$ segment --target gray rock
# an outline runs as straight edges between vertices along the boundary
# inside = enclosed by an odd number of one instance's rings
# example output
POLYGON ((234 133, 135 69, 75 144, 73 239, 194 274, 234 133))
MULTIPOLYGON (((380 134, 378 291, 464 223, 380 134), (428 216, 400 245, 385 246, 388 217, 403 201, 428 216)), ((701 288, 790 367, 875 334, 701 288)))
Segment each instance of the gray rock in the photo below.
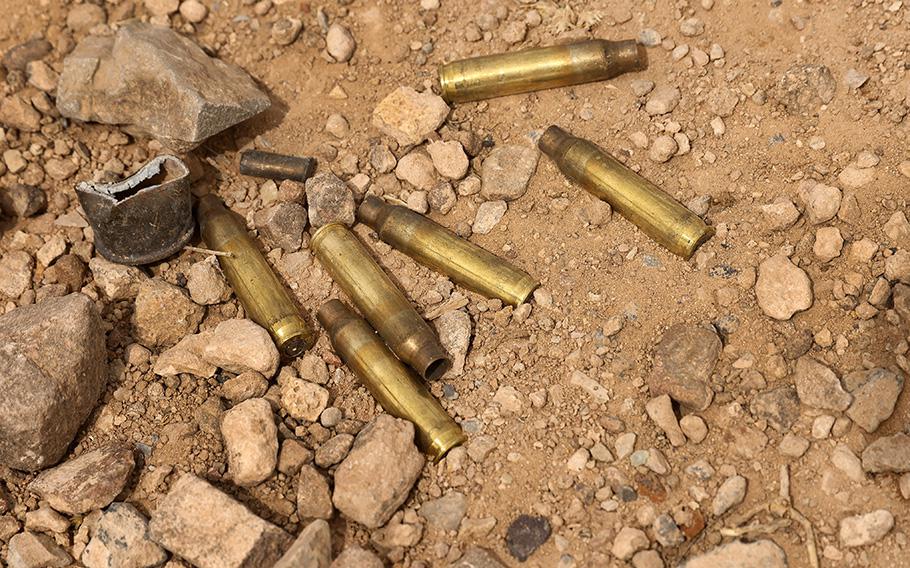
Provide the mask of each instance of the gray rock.
POLYGON ((862 454, 862 464, 864 471, 872 473, 880 473, 884 472, 897 473, 910 472, 910 435, 899 433, 891 436, 879 438, 867 446, 862 454))
POLYGON ((282 17, 275 21, 272 25, 270 32, 270 36, 277 45, 282 46, 287 46, 294 42, 299 36, 303 28, 303 23, 300 19, 289 17, 282 17))
POLYGON ((150 349, 173 346, 185 336, 196 331, 204 315, 204 308, 192 302, 183 289, 158 278, 153 278, 140 283, 133 314, 133 323, 135 327, 135 338, 142 344, 150 349))
POLYGON ((522 514, 512 521, 507 530, 506 539, 506 545, 510 554, 520 562, 524 562, 541 546, 547 541, 552 531, 551 525, 546 517, 522 514))
POLYGON ((665 513, 657 516, 652 524, 652 530, 658 543, 664 547, 672 547, 677 546, 682 543, 686 538, 671 515, 665 513))
POLYGON ((195 147, 208 138, 265 110, 271 105, 269 99, 243 70, 236 66, 210 57, 193 41, 166 27, 133 21, 120 26, 113 36, 86 36, 65 59, 57 90, 57 108, 63 116, 81 120, 123 125, 134 131, 154 137, 179 152, 195 147))
POLYGON ((292 542, 291 537, 279 528, 259 518, 238 502, 201 479, 190 474, 185 474, 175 482, 166 496, 160 499, 149 523, 150 536, 156 542, 200 568, 236 568, 273 565, 292 542))
POLYGON ((452 492, 442 497, 425 502, 421 507, 418 512, 420 516, 426 519, 429 524, 445 531, 457 531, 465 515, 467 506, 467 500, 464 494, 459 492, 452 492))
POLYGON ((64 549, 57 545, 51 537, 26 531, 12 537, 9 542, 7 561, 11 568, 61 568, 69 566, 72 562, 72 558, 64 549))
POLYGON ((384 564, 375 554, 355 545, 353 545, 346 548, 331 564, 331 568, 383 568, 384 564))
POLYGON ((463 372, 467 353, 469 349, 472 335, 472 321, 470 315, 461 310, 453 310, 443 314, 433 322, 442 345, 452 358, 452 367, 447 375, 458 378, 463 372))
POLYGON ((748 543, 737 540, 714 548, 709 551, 691 558, 681 563, 678 568, 788 568, 786 553, 773 540, 760 540, 748 543))
POLYGON ((329 519, 333 516, 334 510, 331 493, 327 480, 317 469, 309 465, 302 465, 298 476, 297 499, 297 515, 303 519, 329 519))
POLYGON ((319 466, 324 468, 328 468, 342 461, 349 451, 355 438, 350 434, 342 433, 334 436, 328 440, 316 450, 314 458, 314 463, 319 466))
POLYGON ((894 526, 894 517, 888 510, 880 509, 869 513, 843 518, 840 522, 839 534, 841 543, 846 547, 855 547, 864 546, 876 543, 889 533, 894 526))
POLYGON ((507 210, 507 202, 500 200, 496 201, 488 201, 481 203, 476 212, 474 221, 471 227, 472 232, 476 234, 489 234, 502 218, 507 210))
POLYGON ((465 551, 461 558, 450 567, 453 568, 505 568, 505 565, 496 557, 494 553, 486 549, 476 546, 470 546, 465 551))
POLYGON ((265 398, 254 398, 241 403, 224 413, 221 422, 221 431, 227 456, 229 474, 236 485, 247 487, 257 485, 272 475, 277 464, 278 450, 278 433, 271 407, 265 398))
POLYGON ((850 394, 844 390, 840 380, 831 369, 809 356, 803 356, 797 361, 795 370, 794 381, 799 398, 802 403, 815 408, 824 410, 845 411, 850 405, 853 398, 850 394))
POLYGON ((525 194, 529 182, 537 167, 540 152, 533 148, 517 145, 504 145, 494 149, 482 163, 481 172, 482 185, 480 194, 485 200, 492 201, 502 200, 511 201, 519 198, 525 194))
POLYGON ((653 396, 667 394, 673 399, 696 410, 704 410, 711 402, 713 394, 707 383, 722 350, 721 340, 711 328, 687 324, 676 324, 667 330, 655 349, 653 369, 649 377, 649 386, 653 396))
POLYGON ((747 487, 747 479, 741 476, 735 475, 726 479, 720 487, 712 503, 712 513, 716 516, 720 516, 724 514, 733 507, 741 503, 745 498, 747 487))
POLYGON ((752 413, 757 417, 767 420, 768 424, 780 432, 788 432, 800 415, 799 398, 794 387, 784 386, 760 393, 753 398, 750 407, 752 413))
POLYGON ((333 503, 347 517, 370 528, 377 528, 386 523, 406 499, 424 465, 424 457, 414 444, 414 428, 412 423, 381 413, 359 433, 349 454, 336 470, 333 503))
POLYGON ((802 64, 790 67, 782 76, 772 91, 772 95, 790 114, 809 114, 816 113, 820 105, 829 103, 834 99, 836 88, 836 82, 829 68, 823 65, 813 64, 802 64))
POLYGON ((294 252, 300 249, 303 241, 303 232, 306 227, 307 219, 307 211, 301 204, 283 202, 257 212, 253 219, 266 244, 273 248, 280 248, 286 252, 294 252))
POLYGON ((37 187, 18 183, 14 183, 0 192, 0 207, 6 214, 22 218, 30 217, 44 210, 47 204, 47 198, 43 190, 37 187))
POLYGON ((132 449, 128 446, 115 444, 102 447, 85 453, 39 475, 29 486, 29 490, 48 502, 55 510, 72 515, 79 515, 108 506, 124 488, 135 466, 135 461, 132 449))
POLYGON ((331 536, 329 524, 324 520, 315 520, 306 526, 287 551, 274 566, 274 568, 328 568, 331 562, 331 536))
POLYGON ((9 71, 25 71, 28 63, 42 59, 53 51, 53 46, 46 38, 35 38, 12 47, 5 52, 2 59, 3 66, 9 71))
POLYGON ((457 195, 450 182, 442 181, 433 186, 427 195, 429 207, 434 211, 438 211, 444 215, 450 212, 455 206, 457 202, 457 195))
POLYGON ((0 414, 0 464, 17 469, 36 471, 57 463, 62 457, 82 424, 92 411, 104 388, 107 370, 107 357, 102 322, 91 300, 79 293, 46 300, 39 304, 17 308, 0 317, 0 414))
POLYGON ((441 126, 451 110, 444 100, 430 91, 420 93, 409 87, 401 86, 383 99, 373 111, 372 124, 382 132, 397 141, 400 146, 407 147, 414 146, 424 141, 441 126))
POLYGON ((353 194, 349 186, 332 173, 322 173, 312 177, 305 181, 309 221, 310 225, 315 228, 334 222, 341 222, 348 226, 352 226, 355 220, 355 204, 353 194))
POLYGON ((899 374, 883 368, 874 368, 867 373, 865 382, 857 389, 852 392, 854 399, 846 414, 859 426, 869 433, 874 432, 882 422, 888 419, 893 412, 898 398, 903 390, 904 380, 899 374))
POLYGON ((148 533, 148 521, 132 504, 119 502, 111 504, 103 514, 95 529, 92 537, 81 556, 82 563, 88 568, 150 568, 162 565, 166 561, 168 556, 164 549, 150 539, 148 533))

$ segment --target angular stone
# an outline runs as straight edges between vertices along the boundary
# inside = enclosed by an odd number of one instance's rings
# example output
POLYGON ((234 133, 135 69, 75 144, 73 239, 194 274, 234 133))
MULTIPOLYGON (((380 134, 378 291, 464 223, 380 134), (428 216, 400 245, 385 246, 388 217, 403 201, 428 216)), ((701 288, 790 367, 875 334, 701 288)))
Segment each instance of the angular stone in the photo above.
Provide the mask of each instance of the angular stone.
POLYGON ((817 113, 819 105, 830 103, 834 99, 836 88, 836 82, 829 68, 823 65, 813 64, 801 64, 790 67, 782 76, 772 91, 772 96, 789 112, 793 114, 812 114, 817 113))
POLYGON ((138 294, 141 283, 148 278, 136 267, 117 264, 100 257, 92 257, 89 262, 89 267, 96 286, 106 298, 113 301, 134 299, 138 294))
POLYGON ((204 314, 204 309, 190 300, 183 289, 157 278, 153 278, 140 283, 133 316, 136 339, 145 346, 152 349, 174 345, 185 336, 196 332, 204 314))
POLYGON ((148 520, 130 503, 112 503, 103 514, 94 531, 94 535, 86 547, 81 557, 82 563, 88 568, 150 568, 162 565, 166 561, 168 556, 164 549, 150 539, 148 533, 148 520))
POLYGON ((846 411, 854 397, 844 390, 840 380, 831 369, 809 356, 803 356, 797 362, 794 377, 794 381, 800 401, 804 404, 822 410, 846 411))
POLYGON ((482 185, 480 194, 486 201, 511 201, 519 198, 525 194, 529 181, 536 170, 539 158, 539 152, 533 148, 517 145, 504 145, 496 148, 484 159, 481 169, 481 175, 482 185))
POLYGON ((26 100, 21 96, 17 94, 4 98, 0 104, 0 124, 25 132, 35 132, 39 130, 41 117, 40 113, 26 100))
POLYGON ((400 159, 395 169, 395 174, 398 179, 406 182, 419 190, 426 191, 430 190, 435 186, 436 182, 435 170, 432 161, 428 155, 421 151, 412 151, 400 159))
POLYGON ((431 158, 436 169, 443 177, 454 180, 458 180, 464 178, 467 173, 469 166, 469 160, 460 142, 456 140, 448 141, 437 141, 429 143, 426 148, 431 158))
MULTIPOLYGON (((497 558, 494 553, 486 549, 476 546, 470 546, 465 551, 461 558, 450 567, 453 568, 506 568, 506 565, 497 558)), ((333 564, 332 568, 336 568, 333 564)))
POLYGON ((898 251, 885 259, 885 277, 891 281, 899 281, 906 284, 910 284, 910 251, 902 250, 898 251))
POLYGON ((12 47, 4 53, 2 60, 3 66, 9 71, 24 71, 30 62, 42 59, 53 51, 53 45, 46 39, 42 37, 29 40, 23 43, 18 44, 12 47))
POLYGON ((300 249, 303 241, 303 234, 307 221, 307 211, 302 205, 295 203, 282 202, 260 211, 254 217, 255 223, 266 244, 273 248, 280 248, 286 252, 294 252, 300 249))
POLYGON ((370 528, 377 528, 386 523, 406 499, 411 488, 420 474, 425 460, 423 456, 414 444, 414 428, 412 423, 381 413, 359 433, 349 454, 336 470, 333 503, 347 517, 370 528))
POLYGON ((124 488, 135 466, 135 460, 132 448, 117 443, 89 451, 39 475, 29 486, 29 490, 38 495, 56 510, 71 515, 79 515, 108 506, 124 488))
POLYGON ((910 435, 899 433, 891 436, 879 438, 867 446, 862 454, 862 464, 864 471, 872 473, 901 473, 910 472, 910 435))
POLYGON ((747 486, 747 479, 741 476, 735 475, 725 480, 719 489, 712 503, 712 512, 714 516, 720 516, 724 514, 733 507, 741 503, 745 497, 747 486))
POLYGON ((133 21, 121 25, 114 35, 86 36, 66 58, 57 91, 57 108, 63 116, 80 120, 123 125, 136 132, 154 137, 173 149, 183 151, 193 148, 208 138, 267 109, 271 101, 241 68, 210 57, 192 40, 166 27, 133 21))
POLYGON ((629 560, 635 553, 648 547, 650 543, 647 534, 638 529, 626 526, 621 529, 615 538, 610 552, 617 558, 621 560, 629 560))
POLYGON ((330 394, 328 390, 318 385, 295 377, 287 379, 281 387, 281 404, 291 417, 299 421, 316 422, 328 403, 330 394))
POLYGON ((218 368, 204 359, 202 355, 212 332, 205 332, 199 334, 189 335, 180 340, 177 344, 163 352, 158 357, 153 368, 154 373, 161 376, 175 376, 179 374, 186 373, 199 377, 213 377, 218 368))
POLYGON ((667 85, 662 85, 657 87, 653 90, 645 106, 645 111, 651 116, 663 115, 672 112, 676 107, 680 100, 680 92, 678 88, 667 85))
POLYGON ((192 300, 196 303, 202 305, 209 305, 221 303, 230 298, 232 291, 227 283, 215 256, 210 256, 203 260, 195 263, 190 268, 187 274, 187 289, 192 300))
MULTIPOLYGON (((373 553, 355 545, 350 545, 331 563, 331 568, 384 568, 383 562, 373 553)), ((464 568, 471 568, 469 565, 464 568)), ((480 566, 476 566, 475 568, 480 568, 480 566)))
POLYGON ((887 420, 893 412, 898 398, 903 390, 904 380, 902 376, 889 370, 881 368, 875 368, 868 372, 864 383, 857 389, 853 391, 854 401, 846 412, 850 419, 868 433, 873 433, 883 421, 887 420))
POLYGON ((429 91, 420 93, 409 87, 401 86, 383 99, 373 112, 372 124, 382 132, 396 140, 400 146, 408 147, 417 145, 425 140, 440 127, 448 115, 450 109, 443 99, 429 91))
POLYGON ((667 330, 655 349, 654 356, 654 364, 648 380, 652 396, 667 394, 673 399, 696 410, 704 410, 711 402, 713 394, 707 383, 722 350, 721 340, 711 328, 687 324, 676 324, 667 330))
POLYGON ((0 208, 9 215, 13 215, 22 218, 30 217, 44 210, 47 204, 47 197, 43 190, 37 187, 18 183, 14 183, 0 192, 0 208))
POLYGON ((314 463, 319 466, 324 468, 328 468, 342 461, 349 451, 352 445, 354 438, 351 434, 342 433, 334 436, 321 445, 317 450, 314 457, 314 463))
POLYGON ((330 528, 327 522, 323 520, 316 520, 307 525, 284 555, 278 561, 273 568, 329 568, 331 561, 331 535, 330 528))
POLYGON ((273 565, 292 542, 291 537, 279 528, 253 514, 241 504, 201 479, 190 474, 185 474, 175 482, 166 496, 160 499, 149 524, 151 539, 200 568, 239 568, 273 565))
POLYGON ((510 554, 520 562, 524 562, 541 546, 547 541, 552 531, 551 525, 545 517, 522 514, 512 521, 507 530, 506 537, 506 545, 510 554))
POLYGON ((340 222, 350 227, 354 224, 355 216, 355 204, 353 194, 349 186, 332 173, 321 173, 310 178, 305 182, 309 222, 314 229, 333 222, 340 222))
POLYGON ((672 446, 678 447, 685 444, 686 438, 679 426, 679 424, 672 406, 672 402, 669 396, 665 394, 653 398, 645 404, 645 408, 649 417, 666 435, 672 446))
POLYGON ((679 564, 678 568, 788 568, 786 552, 771 540, 759 540, 749 543, 738 540, 716 547, 709 551, 693 557, 679 564))
POLYGON ((207 337, 207 341, 201 356, 206 362, 234 373, 240 373, 251 370, 256 371, 267 377, 274 376, 280 362, 280 355, 267 331, 249 319, 233 319, 221 322, 207 337))
POLYGON ((800 216, 800 212, 790 199, 782 198, 770 204, 763 205, 761 209, 767 220, 771 231, 776 231, 786 229, 796 223, 800 216))
POLYGON ((836 187, 825 185, 826 184, 808 182, 811 184, 800 192, 800 197, 805 204, 805 213, 808 221, 812 224, 820 224, 828 221, 834 218, 840 209, 843 200, 841 191, 836 187))
POLYGON ((309 465, 302 465, 298 476, 297 499, 297 514, 302 519, 331 519, 334 512, 331 493, 327 480, 317 469, 309 465))
POLYGON ((17 469, 36 471, 57 463, 63 456, 85 419, 90 415, 104 388, 107 371, 107 357, 102 322, 92 301, 80 293, 58 298, 48 299, 38 304, 17 308, 0 317, 0 414, 0 464, 17 469))
POLYGON ((784 386, 757 394, 751 402, 751 412, 758 418, 767 420, 768 424, 780 432, 788 432, 800 415, 799 398, 794 388, 790 386, 784 386))
POLYGON ((786 256, 777 255, 762 262, 759 266, 758 275, 755 286, 755 292, 758 304, 765 314, 777 320, 788 320, 796 313, 807 309, 812 306, 813 300, 812 284, 810 278, 803 270, 792 263, 786 256))
POLYGON ((247 487, 257 485, 272 475, 276 468, 278 455, 278 433, 271 407, 265 398, 254 398, 243 402, 226 411, 221 420, 221 430, 227 456, 229 474, 236 485, 247 487))
POLYGON ((854 547, 865 546, 876 543, 889 533, 894 526, 894 517, 888 510, 880 509, 869 513, 843 518, 840 522, 839 534, 841 543, 846 547, 854 547))
POLYGON ((425 519, 432 526, 434 526, 444 531, 457 531, 466 512, 467 506, 467 499, 463 493, 453 491, 442 497, 425 502, 418 511, 418 514, 425 519))
POLYGON ((12 299, 18 299, 24 292, 32 287, 32 281, 35 263, 31 255, 24 251, 9 251, 0 258, 0 293, 12 299))
POLYGON ((46 535, 33 533, 28 531, 16 535, 11 538, 9 544, 7 558, 10 568, 61 568, 69 566, 73 561, 71 556, 62 548, 55 543, 53 539, 46 535))
POLYGON ((474 220, 471 229, 473 233, 482 235, 487 234, 492 231, 502 218, 507 210, 507 202, 500 200, 498 201, 488 201, 481 203, 476 212, 474 220))
POLYGON ((452 367, 446 376, 457 377, 463 374, 467 352, 470 346, 472 333, 472 321, 470 315, 461 310, 453 310, 443 314, 433 322, 442 345, 452 358, 452 367))

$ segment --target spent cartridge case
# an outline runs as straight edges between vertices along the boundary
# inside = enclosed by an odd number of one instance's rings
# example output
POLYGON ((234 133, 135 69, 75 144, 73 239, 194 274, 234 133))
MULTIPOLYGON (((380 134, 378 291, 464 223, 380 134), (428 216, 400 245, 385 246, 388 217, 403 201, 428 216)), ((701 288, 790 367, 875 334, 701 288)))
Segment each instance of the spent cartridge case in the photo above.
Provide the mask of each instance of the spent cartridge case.
POLYGON ((484 56, 455 61, 439 66, 439 79, 443 98, 450 102, 465 102, 609 79, 624 73, 645 69, 648 63, 645 49, 633 40, 612 41, 602 40, 588 40, 568 44, 528 49, 515 52, 484 56))
POLYGON ((414 369, 425 379, 436 380, 451 368, 451 360, 431 327, 418 313, 402 292, 377 263, 361 242, 342 223, 331 223, 320 228, 312 237, 311 246, 319 260, 364 316, 399 358, 414 369))
POLYGON ((316 163, 315 158, 291 156, 255 150, 241 152, 239 168, 240 174, 276 180, 292 180, 300 182, 306 181, 315 171, 316 163))
POLYGON ((463 443, 466 438, 461 428, 442 407, 429 391, 425 383, 397 359, 369 325, 339 300, 329 300, 317 311, 317 318, 326 330, 336 352, 388 413, 411 422, 415 425, 417 445, 437 462, 451 449, 463 443))
POLYGON ((198 209, 202 237, 209 248, 229 254, 218 256, 221 268, 250 319, 269 331, 280 352, 288 358, 296 357, 311 347, 316 339, 314 330, 302 315, 297 304, 247 232, 245 224, 239 216, 227 209, 219 199, 211 194, 200 198, 198 209))
POLYGON ((540 283, 527 273, 484 249, 462 238, 428 218, 407 208, 388 203, 375 196, 367 196, 358 209, 358 220, 373 228, 382 240, 421 263, 448 276, 458 284, 488 297, 501 299, 505 303, 517 306, 524 302, 540 283))
POLYGON ((648 180, 639 175, 589 141, 572 136, 557 126, 550 126, 538 141, 539 148, 555 162, 564 175, 579 184, 596 197, 610 204, 616 211, 639 227, 642 231, 672 252, 686 259, 690 258, 697 248, 714 234, 714 228, 709 226, 700 218, 648 180))

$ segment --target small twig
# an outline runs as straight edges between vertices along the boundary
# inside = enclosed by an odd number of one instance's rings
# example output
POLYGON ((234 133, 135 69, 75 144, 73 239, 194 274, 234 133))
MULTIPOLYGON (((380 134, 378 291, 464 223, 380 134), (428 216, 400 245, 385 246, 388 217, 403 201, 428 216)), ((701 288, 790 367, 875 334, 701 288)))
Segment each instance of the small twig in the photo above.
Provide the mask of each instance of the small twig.
POLYGON ((766 524, 760 523, 731 528, 721 528, 719 532, 722 536, 729 537, 739 537, 748 534, 771 534, 776 532, 781 529, 788 527, 792 522, 788 519, 775 519, 766 524))
POLYGON ((233 257, 233 253, 229 252, 219 251, 208 249, 192 246, 185 246, 184 249, 189 251, 218 256, 233 257))
POLYGON ((799 511, 793 507, 792 500, 790 493, 790 484, 789 469, 787 465, 783 464, 780 469, 780 496, 787 503, 789 516, 801 524, 806 534, 806 546, 811 568, 820 568, 817 547, 814 530, 811 522, 799 511))

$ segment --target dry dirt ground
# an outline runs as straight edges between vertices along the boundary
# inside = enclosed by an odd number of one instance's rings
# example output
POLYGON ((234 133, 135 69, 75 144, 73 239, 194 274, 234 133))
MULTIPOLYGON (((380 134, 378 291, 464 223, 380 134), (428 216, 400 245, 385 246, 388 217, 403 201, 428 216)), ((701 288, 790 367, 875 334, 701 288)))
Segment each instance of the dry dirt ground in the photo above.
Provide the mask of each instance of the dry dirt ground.
MULTIPOLYGON (((370 124, 374 105, 401 84, 421 89, 434 83, 438 64, 458 58, 546 44, 571 37, 636 38, 645 27, 659 31, 665 44, 649 48, 649 69, 610 81, 454 106, 447 125, 474 132, 494 144, 523 143, 550 124, 558 124, 616 154, 683 202, 710 195, 706 220, 719 231, 688 263, 668 253, 618 215, 594 228, 579 215, 590 200, 543 156, 526 194, 514 202, 492 232, 472 239, 534 273, 552 297, 551 305, 534 305, 531 316, 519 324, 495 304, 468 293, 475 332, 463 375, 447 378, 446 407, 471 433, 493 439, 494 449, 481 459, 427 466, 404 508, 414 508, 455 488, 468 496, 467 518, 496 520, 491 530, 458 535, 427 527, 418 544, 393 550, 387 562, 396 566, 446 566, 472 543, 492 549, 508 565, 517 564, 505 547, 505 530, 519 513, 546 516, 554 533, 524 566, 623 566, 609 551, 619 529, 649 519, 646 507, 688 518, 698 510, 708 522, 704 530, 680 546, 663 548, 651 540, 668 566, 729 539, 719 533, 732 520, 712 518, 709 505, 720 483, 735 472, 748 478, 748 493, 733 518, 777 496, 781 464, 789 464, 792 502, 811 522, 823 566, 910 566, 910 508, 893 473, 852 480, 831 464, 833 447, 844 443, 858 456, 871 440, 908 429, 910 396, 904 391, 892 416, 872 435, 844 422, 824 439, 812 438, 812 423, 819 412, 804 405, 791 431, 812 441, 802 458, 785 457, 777 449, 783 435, 749 411, 754 394, 793 382, 794 354, 807 351, 842 375, 874 365, 897 369, 909 329, 882 309, 865 320, 855 310, 883 270, 883 254, 895 250, 882 228, 895 211, 906 211, 910 181, 898 166, 910 158, 906 112, 910 97, 910 5, 896 1, 732 1, 459 2, 442 0, 439 9, 424 11, 417 1, 277 2, 263 16, 236 0, 216 0, 191 36, 218 55, 241 66, 266 87, 275 104, 266 114, 209 142, 196 153, 208 170, 206 182, 244 213, 257 208, 258 183, 237 173, 236 152, 246 145, 320 158, 320 168, 346 177, 369 170, 369 146, 381 136, 370 124), (701 415, 710 431, 703 442, 673 447, 645 413, 654 347, 668 327, 676 323, 712 324, 722 331, 723 351, 711 379, 715 400, 701 415), (841 256, 823 263, 812 255, 816 227, 802 220, 774 232, 759 208, 783 195, 796 203, 801 180, 817 180, 854 192, 860 211, 850 222, 832 219, 846 241, 841 256), (814 284, 814 305, 786 322, 771 319, 757 305, 753 281, 759 262, 787 247, 814 284), (575 450, 601 442, 612 450, 620 432, 637 433, 636 449, 660 448, 671 466, 668 475, 644 475, 628 462, 589 462, 577 473, 566 467, 575 450), (772 94, 787 68, 803 63, 827 65, 837 85, 834 99, 789 112, 772 94), (837 539, 840 518, 883 508, 895 515, 895 529, 874 545, 845 549, 837 539), (327 63, 317 9, 352 29, 358 48, 350 64, 327 63), (611 480, 611 467, 658 490, 609 512, 594 495, 611 480), (638 78, 679 88, 682 98, 670 115, 650 117, 630 84, 638 78), (657 164, 629 136, 639 131, 652 140, 667 129, 686 133, 692 150, 657 164), (839 183, 838 174, 864 150, 880 158, 871 181, 855 189, 839 183), (286 48, 270 42, 269 27, 280 15, 301 17, 305 31, 286 48), (710 123, 719 113, 709 93, 726 87, 739 99, 719 135, 710 123), (575 369, 599 380, 610 397, 602 404, 568 382, 575 369), (848 257, 849 244, 865 237, 883 246, 872 262, 857 264, 848 257), (508 23, 522 21, 534 10, 542 20, 514 45, 503 39, 508 23), (768 444, 742 452, 734 424, 763 432, 768 444), (470 41, 475 19, 498 12, 502 22, 478 41, 470 41), (341 113, 352 128, 341 141, 323 129, 330 113, 341 113), (707 460, 718 473, 702 483, 684 472, 696 460, 707 460), (522 396, 513 409, 491 402, 501 385, 514 387, 522 396), (692 59, 696 49, 709 54, 713 43, 722 47, 724 56, 703 66, 692 59), (701 35, 685 37, 679 24, 693 15, 705 24, 701 35), (870 77, 860 89, 850 88, 843 78, 852 68, 870 77), (613 316, 621 316, 623 330, 606 338, 603 326, 613 316), (676 61, 671 50, 683 43, 690 51, 676 61), (843 293, 845 283, 855 282, 853 295, 843 293), (346 98, 328 95, 338 85, 346 98)), ((76 441, 74 455, 110 439, 131 440, 150 452, 128 499, 150 510, 168 482, 157 479, 163 467, 196 472, 236 495, 257 513, 295 533, 301 528, 294 511, 296 481, 281 475, 249 490, 218 482, 225 460, 218 434, 201 427, 199 405, 216 393, 217 380, 188 380, 166 385, 149 370, 129 367, 122 361, 131 337, 130 301, 103 305, 112 371, 105 398, 76 441)), ((71 144, 83 143, 93 155, 70 180, 41 182, 52 203, 59 194, 69 198, 56 214, 75 209, 74 181, 94 176, 115 155, 130 172, 141 164, 149 142, 138 138, 115 148, 106 142, 115 127, 72 123, 59 134, 71 144)), ((57 1, 3 0, 0 42, 4 49, 37 35, 60 38, 69 6, 57 1)), ((377 411, 368 394, 337 361, 323 336, 314 351, 330 363, 332 404, 352 418, 368 421, 377 411)), ((422 311, 442 278, 400 254, 383 249, 382 260, 422 311)), ((291 281, 309 314, 325 299, 341 294, 317 263, 291 281)), ((809 566, 803 525, 793 522, 766 535, 784 548, 792 567, 809 566)), ((369 546, 370 531, 336 516, 332 523, 335 553, 351 542, 369 546)), ((201 255, 187 252, 148 269, 174 283, 201 255)), ((431 215, 445 226, 472 221, 479 200, 463 195, 450 213, 431 215)), ((38 505, 23 489, 30 477, 0 469, 22 512, 38 505)), ((29 231, 29 221, 3 220, 0 252, 6 251, 15 230, 29 231)), ((205 328, 235 313, 231 303, 210 308, 205 328)), ((307 445, 318 445, 319 436, 303 433, 307 445)), ((63 57, 56 52, 48 59, 58 70, 63 57)))

